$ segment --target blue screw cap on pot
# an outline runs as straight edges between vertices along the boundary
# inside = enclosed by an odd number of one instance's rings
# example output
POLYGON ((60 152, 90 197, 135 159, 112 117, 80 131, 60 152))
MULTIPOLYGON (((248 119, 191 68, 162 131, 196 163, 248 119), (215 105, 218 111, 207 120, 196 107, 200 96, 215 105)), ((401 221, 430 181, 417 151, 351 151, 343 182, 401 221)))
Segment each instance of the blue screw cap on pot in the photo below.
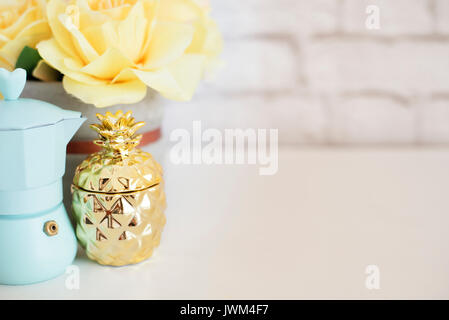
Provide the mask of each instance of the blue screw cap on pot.
POLYGON ((48 103, 36 100, 19 98, 26 82, 26 71, 20 68, 12 72, 0 68, 0 91, 4 99, 0 101, 0 278, 0 284, 20 285, 44 281, 64 273, 67 266, 71 264, 76 254, 77 246, 75 235, 62 202, 62 178, 65 172, 66 145, 85 120, 79 112, 67 111, 48 103))

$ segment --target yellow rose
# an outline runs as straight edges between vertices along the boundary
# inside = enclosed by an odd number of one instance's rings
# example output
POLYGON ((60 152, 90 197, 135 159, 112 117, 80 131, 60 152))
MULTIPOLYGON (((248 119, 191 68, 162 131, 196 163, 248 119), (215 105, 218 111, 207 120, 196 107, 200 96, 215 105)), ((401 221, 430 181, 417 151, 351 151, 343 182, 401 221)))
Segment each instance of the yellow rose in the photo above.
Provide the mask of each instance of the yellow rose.
POLYGON ((160 17, 166 20, 183 23, 193 24, 195 30, 192 42, 186 52, 205 55, 207 58, 205 62, 207 69, 215 68, 216 64, 221 61, 217 58, 222 51, 222 37, 216 24, 210 17, 210 7, 209 0, 162 0, 160 17))
POLYGON ((66 91, 85 102, 100 107, 122 104, 136 103, 144 98, 148 87, 152 88, 168 98, 181 101, 190 100, 205 70, 217 57, 221 50, 221 37, 214 23, 209 17, 208 8, 201 5, 195 0, 73 0, 67 3, 61 0, 50 0, 47 6, 48 20, 54 37, 37 45, 39 52, 45 61, 64 75, 63 84, 66 91))
POLYGON ((38 42, 51 37, 51 31, 46 20, 45 8, 46 0, 0 0, 0 67, 12 71, 20 54, 25 46, 35 47, 38 42))

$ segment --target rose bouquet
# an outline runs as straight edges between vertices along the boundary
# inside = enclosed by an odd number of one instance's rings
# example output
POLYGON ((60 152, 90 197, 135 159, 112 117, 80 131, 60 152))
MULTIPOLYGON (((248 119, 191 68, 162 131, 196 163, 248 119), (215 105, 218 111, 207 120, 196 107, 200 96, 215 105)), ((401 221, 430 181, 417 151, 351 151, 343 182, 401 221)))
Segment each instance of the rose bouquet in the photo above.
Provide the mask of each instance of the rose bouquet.
POLYGON ((137 103, 145 97, 148 87, 172 100, 186 101, 191 99, 204 73, 216 66, 222 47, 221 37, 215 22, 210 18, 208 1, 200 0, 0 0, 0 67, 11 70, 17 67, 25 68, 30 76, 41 81, 50 81, 61 80, 65 91, 86 103, 101 107, 137 103))
POLYGON ((39 55, 33 50, 40 41, 51 37, 51 30, 47 22, 46 11, 46 0, 0 0, 0 67, 12 71, 17 64, 23 66, 32 60, 37 60, 39 55))

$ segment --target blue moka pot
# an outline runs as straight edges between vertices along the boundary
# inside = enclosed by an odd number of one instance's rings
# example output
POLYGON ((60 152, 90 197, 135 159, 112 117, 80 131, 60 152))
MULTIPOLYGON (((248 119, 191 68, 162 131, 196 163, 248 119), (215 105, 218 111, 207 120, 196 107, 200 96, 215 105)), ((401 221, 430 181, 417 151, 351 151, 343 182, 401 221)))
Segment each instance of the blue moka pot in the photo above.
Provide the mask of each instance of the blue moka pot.
POLYGON ((26 71, 20 68, 11 73, 4 69, 0 69, 0 91, 4 99, 0 101, 0 284, 17 285, 34 283, 50 279, 63 273, 72 262, 76 254, 77 244, 75 235, 63 204, 62 179, 65 171, 66 145, 85 120, 79 112, 67 111, 48 103, 29 99, 18 99, 26 83, 26 71))

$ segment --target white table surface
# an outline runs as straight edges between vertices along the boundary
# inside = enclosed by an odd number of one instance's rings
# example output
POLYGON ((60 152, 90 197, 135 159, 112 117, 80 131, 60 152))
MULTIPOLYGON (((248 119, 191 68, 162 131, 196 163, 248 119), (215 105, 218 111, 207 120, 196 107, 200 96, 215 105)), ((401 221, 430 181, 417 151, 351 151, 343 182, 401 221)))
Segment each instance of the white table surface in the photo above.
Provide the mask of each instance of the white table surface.
POLYGON ((274 176, 259 176, 256 166, 176 166, 165 161, 168 221, 160 246, 151 259, 138 265, 118 268, 100 266, 88 260, 81 251, 74 263, 80 269, 80 289, 70 290, 65 287, 66 274, 42 284, 17 287, 0 286, 0 299, 30 298, 53 299, 231 299, 375 298, 449 298, 449 149, 287 149, 280 149, 279 172, 274 176), (365 269, 367 265, 377 265, 380 269, 380 290, 368 290, 365 285, 365 269))

